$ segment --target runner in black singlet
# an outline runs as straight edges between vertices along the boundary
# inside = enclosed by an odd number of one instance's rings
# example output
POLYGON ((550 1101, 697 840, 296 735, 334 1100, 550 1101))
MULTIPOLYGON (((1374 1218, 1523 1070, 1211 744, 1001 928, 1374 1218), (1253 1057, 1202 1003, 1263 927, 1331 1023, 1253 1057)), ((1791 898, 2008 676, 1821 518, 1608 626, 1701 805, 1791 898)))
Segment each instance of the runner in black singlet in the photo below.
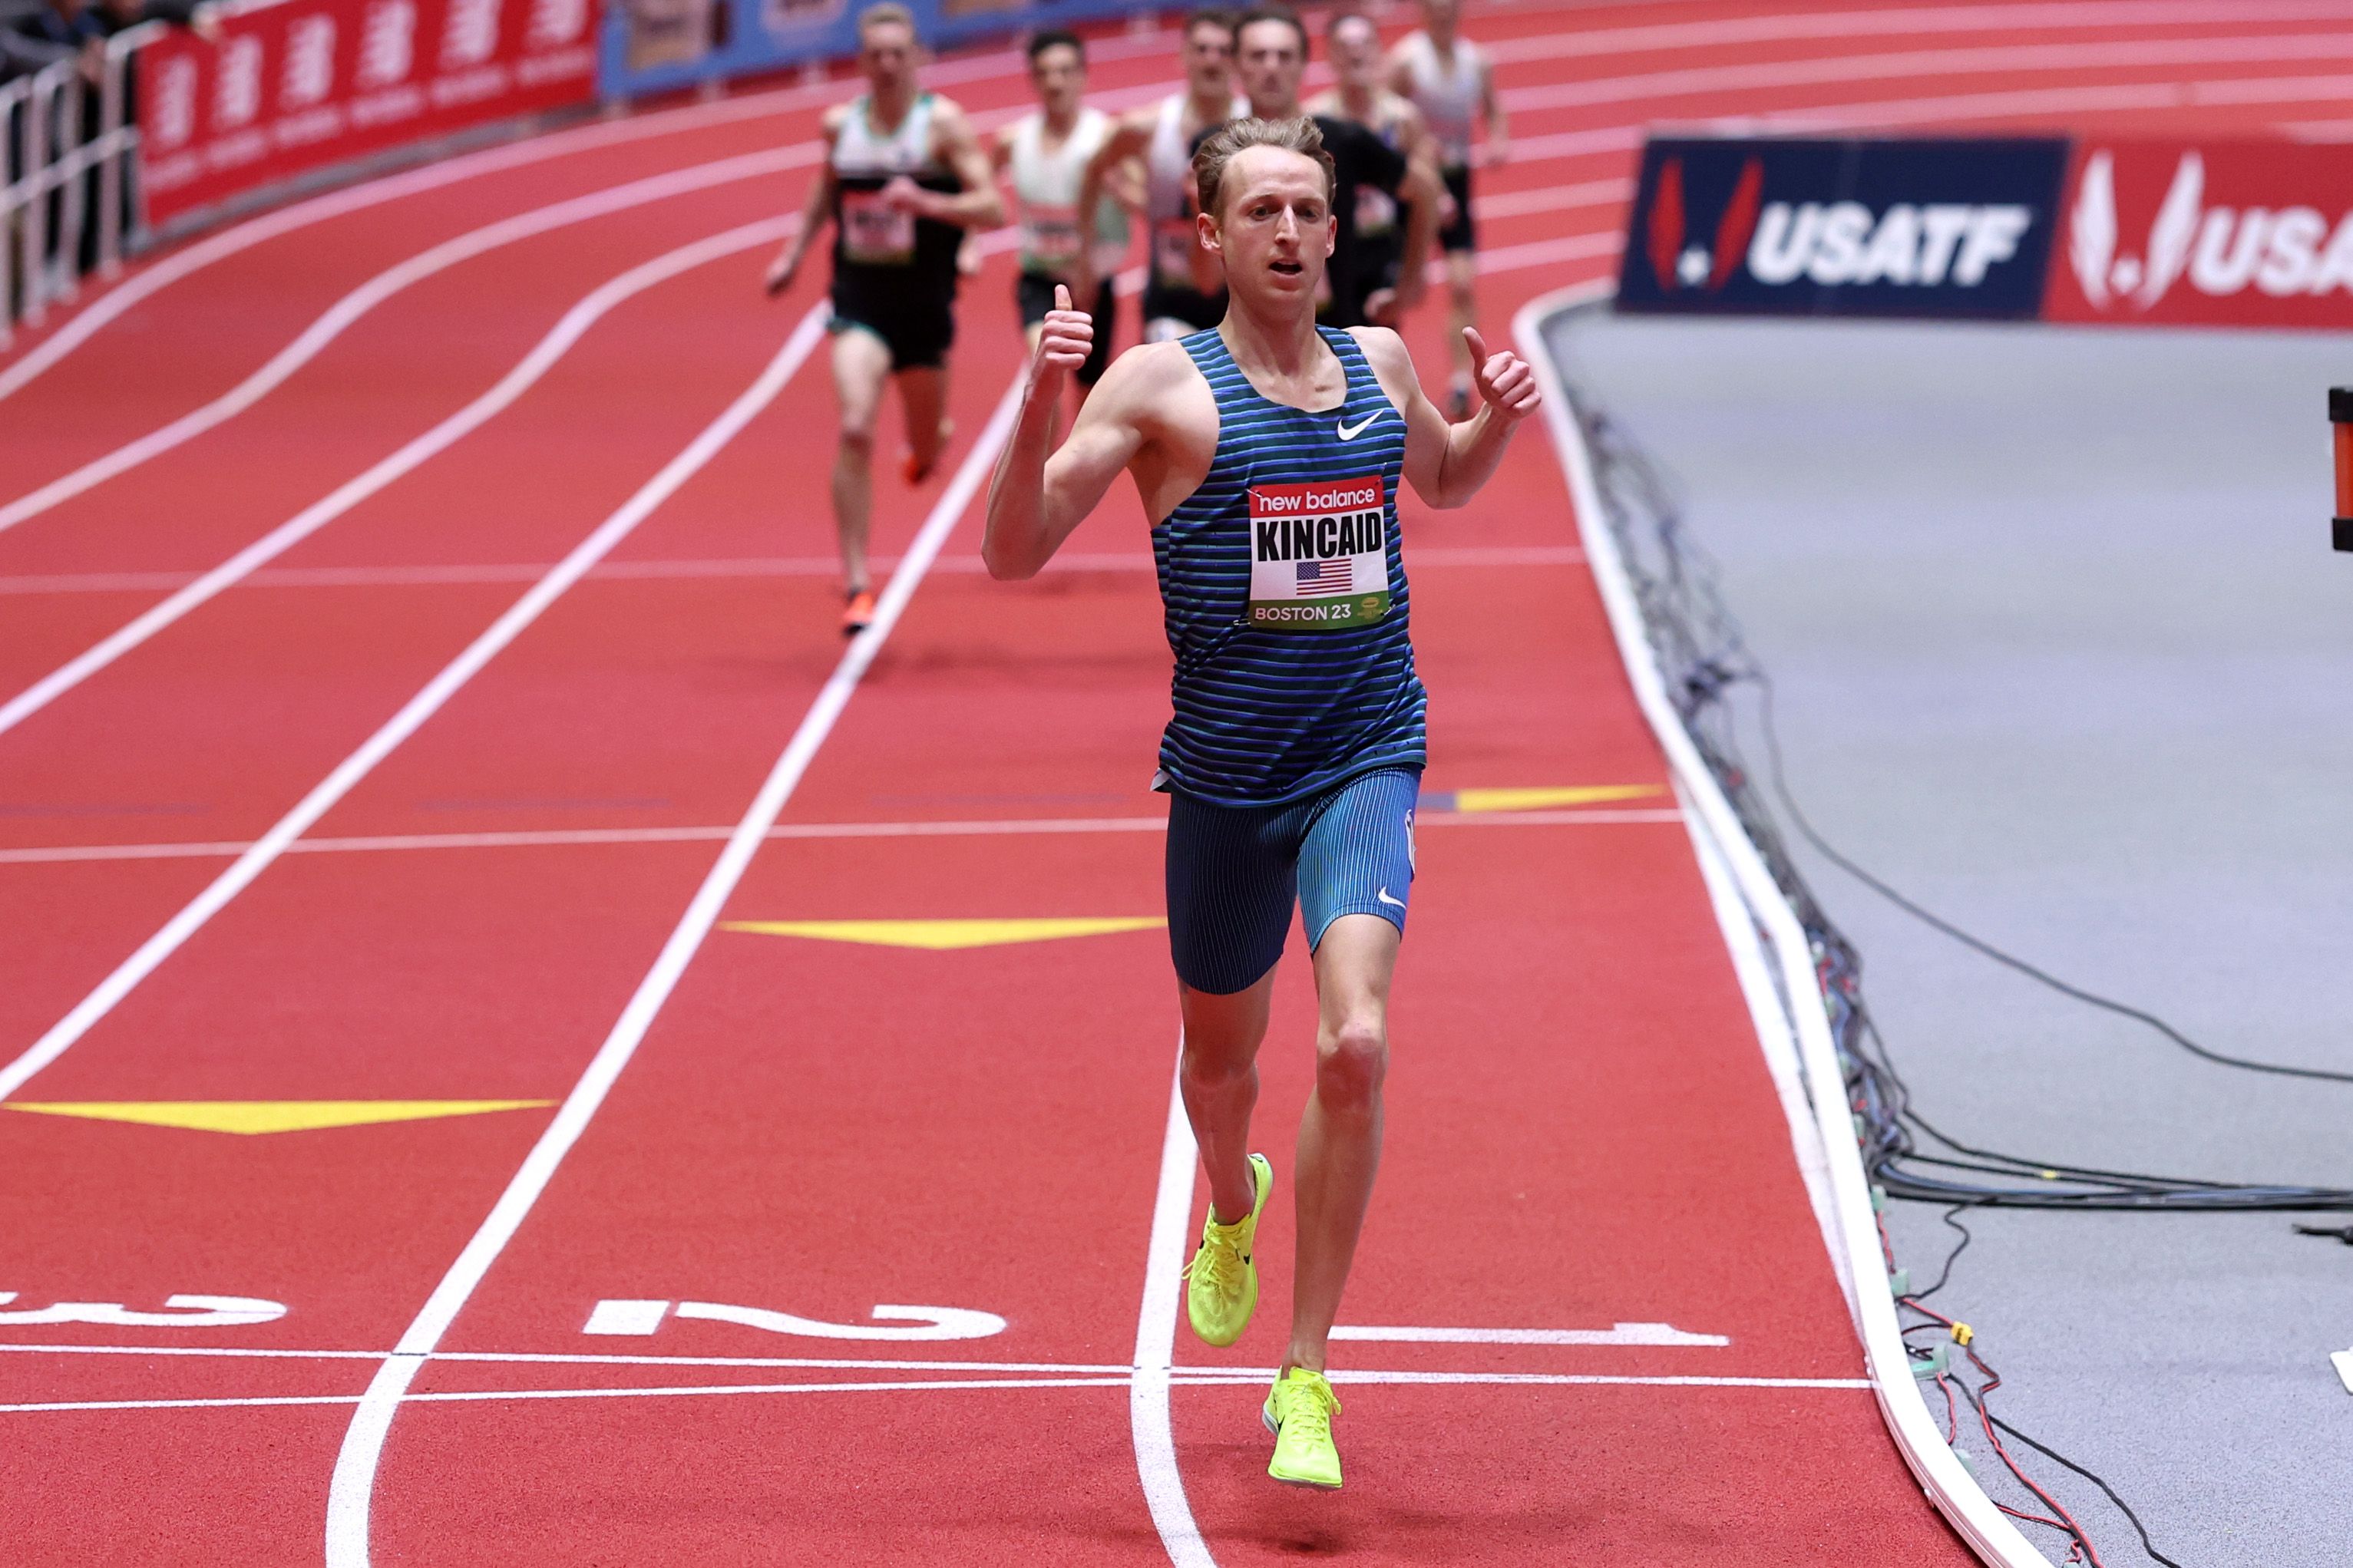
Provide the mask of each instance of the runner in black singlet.
MULTIPOLYGON (((1324 150, 1334 164, 1335 185, 1332 219, 1336 239, 1328 280, 1329 297, 1317 315, 1327 325, 1345 328, 1366 324, 1367 288, 1355 240, 1361 193, 1367 185, 1393 198, 1404 211, 1404 229, 1393 302, 1398 311, 1410 309, 1421 298, 1440 196, 1436 171, 1418 148, 1400 152, 1354 121, 1315 114, 1324 150)), ((1254 117, 1278 122, 1305 114, 1298 92, 1308 58, 1308 33, 1294 12, 1271 5, 1245 13, 1236 29, 1235 73, 1254 117)))
POLYGON ((853 636, 870 624, 875 608, 867 560, 872 437, 884 382, 895 376, 911 443, 903 471, 912 484, 929 476, 947 441, 945 365, 953 339, 957 251, 963 229, 1001 223, 1002 208, 988 163, 958 104, 922 89, 917 79, 919 49, 911 12, 894 0, 884 0, 859 15, 860 62, 869 90, 824 117, 829 160, 811 189, 800 228, 770 268, 766 283, 772 295, 789 288, 818 235, 833 225, 832 366, 843 419, 830 487, 848 595, 842 629, 853 636))

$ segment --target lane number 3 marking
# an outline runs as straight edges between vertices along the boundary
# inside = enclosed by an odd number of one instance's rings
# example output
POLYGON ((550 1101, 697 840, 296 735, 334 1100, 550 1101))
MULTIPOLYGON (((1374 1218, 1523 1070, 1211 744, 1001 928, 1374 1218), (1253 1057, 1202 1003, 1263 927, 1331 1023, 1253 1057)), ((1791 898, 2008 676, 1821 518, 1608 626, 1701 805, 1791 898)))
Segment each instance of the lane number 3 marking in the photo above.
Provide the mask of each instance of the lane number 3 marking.
MULTIPOLYGON (((286 1314, 288 1308, 280 1302, 250 1298, 184 1293, 168 1296, 163 1311, 134 1310, 118 1303, 63 1301, 44 1308, 0 1310, 0 1325, 85 1324, 100 1326, 201 1328, 248 1326, 273 1321, 286 1314)), ((0 1305, 16 1300, 18 1293, 0 1290, 0 1305)))

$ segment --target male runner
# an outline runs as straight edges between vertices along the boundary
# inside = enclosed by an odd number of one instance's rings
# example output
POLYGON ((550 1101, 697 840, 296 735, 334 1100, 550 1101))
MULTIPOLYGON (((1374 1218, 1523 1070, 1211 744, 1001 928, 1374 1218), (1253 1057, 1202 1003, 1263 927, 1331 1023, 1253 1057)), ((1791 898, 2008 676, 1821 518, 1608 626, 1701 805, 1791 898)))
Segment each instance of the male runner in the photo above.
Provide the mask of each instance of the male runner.
MULTIPOLYGON (((1344 10, 1334 13, 1326 24, 1326 44, 1335 85, 1307 102, 1310 113, 1361 124, 1392 149, 1409 154, 1423 147, 1426 130, 1419 110, 1407 100, 1382 86, 1385 64, 1377 26, 1363 13, 1344 10)), ((1359 186, 1354 234, 1355 261, 1366 316, 1376 324, 1395 325, 1395 289, 1401 262, 1402 238, 1396 199, 1375 185, 1359 186)))
POLYGON ((1411 100, 1420 111, 1438 147, 1441 176, 1451 212, 1439 237, 1445 258, 1450 292, 1450 341, 1453 342, 1450 405, 1454 418, 1468 413, 1472 366, 1459 341, 1461 331, 1476 324, 1476 266, 1472 170, 1474 120, 1483 116, 1487 135, 1485 163, 1497 166, 1508 159, 1508 131, 1504 110, 1494 85, 1492 63, 1477 46, 1459 36, 1460 0, 1420 0, 1426 27, 1403 38, 1388 58, 1388 84, 1392 90, 1411 100))
MULTIPOLYGON (((1355 121, 1319 115, 1313 117, 1335 167, 1335 257, 1325 279, 1330 296, 1318 313, 1323 323, 1345 329, 1366 323, 1368 300, 1355 238, 1361 191, 1367 185, 1389 196, 1404 209, 1404 233, 1391 306, 1400 311, 1418 304, 1425 289, 1425 269, 1440 192, 1435 169, 1419 148, 1396 150, 1355 121)), ((1275 5, 1245 13, 1236 29, 1235 69, 1254 117, 1281 121, 1304 115, 1298 90, 1308 56, 1308 31, 1294 12, 1275 5)))
MULTIPOLYGON (((1124 114, 1092 158, 1082 176, 1078 203, 1084 249, 1091 252, 1100 237, 1092 226, 1110 172, 1132 159, 1142 157, 1145 171, 1145 217, 1149 228, 1146 279, 1143 298, 1144 342, 1164 342, 1218 323, 1225 310, 1222 289, 1201 287, 1214 268, 1197 268, 1194 210, 1189 186, 1191 149, 1200 135, 1244 111, 1245 105, 1232 89, 1233 23, 1228 11, 1207 9, 1191 12, 1185 24, 1181 54, 1187 88, 1153 108, 1124 114)), ((1081 285, 1072 295, 1085 304, 1089 288, 1081 285)))
POLYGON ((873 432, 885 377, 896 377, 911 446, 903 469, 910 484, 929 475, 951 434, 945 413, 947 356, 953 339, 960 229, 997 226, 1003 214, 987 162, 960 106, 918 85, 919 47, 912 13, 896 0, 883 0, 859 15, 860 62, 869 90, 823 117, 828 163, 812 184, 800 228, 770 268, 765 283, 772 295, 790 288, 817 237, 830 219, 836 230, 831 295, 832 368, 842 419, 830 489, 845 576, 844 633, 854 636, 871 623, 875 605, 867 560, 873 432))
POLYGON ((1094 340, 1091 321, 1062 295, 1045 321, 1017 426, 992 483, 983 556, 995 577, 1032 576, 1127 469, 1150 521, 1176 671, 1155 784, 1172 795, 1166 860, 1169 926, 1183 1023, 1180 1087, 1210 1189, 1210 1211, 1187 1275, 1187 1317, 1207 1342, 1230 1345, 1249 1323, 1259 1293, 1251 1247, 1273 1174, 1248 1136, 1276 964, 1295 902, 1312 951, 1319 1005, 1316 1070, 1297 1146, 1297 1256, 1290 1339, 1262 1415, 1277 1437, 1269 1474, 1290 1483, 1332 1488, 1341 1484, 1325 1350, 1370 1194, 1381 1141, 1387 999, 1414 878, 1411 824, 1424 754, 1424 689, 1415 672, 1395 500, 1400 476, 1433 508, 1465 505, 1492 474, 1514 426, 1539 400, 1531 367, 1472 339, 1483 411, 1451 426, 1422 394, 1403 341, 1390 329, 1318 327, 1314 302, 1338 229, 1333 169, 1314 121, 1240 121, 1214 133, 1197 154, 1201 242, 1222 261, 1230 302, 1219 329, 1129 351, 1113 363, 1060 448, 1049 452, 1050 411, 1094 340))
POLYGON ((1124 258, 1128 237, 1125 209, 1106 185, 1094 217, 1092 248, 1083 241, 1077 206, 1086 165, 1113 129, 1109 115, 1082 103, 1087 77, 1082 43, 1073 33, 1048 29, 1034 36, 1028 46, 1030 76, 1041 107, 997 134, 992 159, 998 171, 1010 170, 1021 246, 1016 296, 1029 349, 1034 351, 1058 281, 1077 289, 1079 303, 1102 323, 1091 358, 1075 372, 1081 401, 1105 371, 1113 332, 1113 278, 1124 258))

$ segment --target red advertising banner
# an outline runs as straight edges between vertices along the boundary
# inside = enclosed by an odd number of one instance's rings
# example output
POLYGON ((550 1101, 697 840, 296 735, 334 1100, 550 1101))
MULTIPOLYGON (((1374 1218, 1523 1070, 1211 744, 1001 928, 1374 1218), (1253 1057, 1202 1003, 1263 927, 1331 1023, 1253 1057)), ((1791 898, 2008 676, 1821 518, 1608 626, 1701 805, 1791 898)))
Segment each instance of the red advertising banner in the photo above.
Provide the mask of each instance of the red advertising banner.
POLYGON ((263 0, 228 8, 212 42, 177 28, 138 58, 142 174, 151 224, 296 174, 426 137, 538 110, 586 102, 594 96, 598 0, 263 0))
POLYGON ((2044 315, 2052 321, 2120 324, 2268 326, 2337 330, 2353 328, 2353 145, 2264 141, 2122 141, 2079 138, 2071 161, 2058 247, 2049 274, 2044 315))

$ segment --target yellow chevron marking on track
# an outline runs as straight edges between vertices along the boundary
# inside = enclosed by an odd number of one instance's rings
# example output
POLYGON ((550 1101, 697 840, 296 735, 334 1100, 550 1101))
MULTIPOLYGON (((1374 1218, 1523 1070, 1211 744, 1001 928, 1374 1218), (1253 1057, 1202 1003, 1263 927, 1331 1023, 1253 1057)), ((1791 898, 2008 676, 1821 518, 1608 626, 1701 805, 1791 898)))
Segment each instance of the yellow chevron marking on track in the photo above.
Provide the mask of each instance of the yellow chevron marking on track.
POLYGON ((1465 813, 1528 810, 1651 797, 1666 793, 1661 784, 1463 789, 1453 792, 1456 811, 1465 813))
POLYGON ((722 924, 726 931, 939 951, 1046 941, 1161 928, 1166 922, 1158 917, 965 919, 768 921, 732 921, 722 924))
POLYGON ((555 1102, 546 1100, 481 1100, 168 1101, 159 1102, 8 1102, 1 1110, 248 1135, 440 1118, 549 1106, 555 1102))

